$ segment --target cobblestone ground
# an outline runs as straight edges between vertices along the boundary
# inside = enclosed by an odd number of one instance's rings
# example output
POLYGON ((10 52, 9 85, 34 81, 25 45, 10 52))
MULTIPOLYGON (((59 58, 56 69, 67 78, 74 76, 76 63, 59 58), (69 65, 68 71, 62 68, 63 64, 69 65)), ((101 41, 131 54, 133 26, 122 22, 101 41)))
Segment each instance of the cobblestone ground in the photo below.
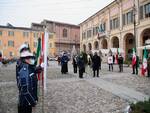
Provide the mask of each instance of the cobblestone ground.
MULTIPOLYGON (((87 69, 85 74, 84 75, 84 79, 80 80, 78 77, 78 74, 73 74, 72 71, 72 66, 73 65, 69 64, 69 72, 68 74, 64 74, 62 75, 60 71, 60 66, 58 66, 56 62, 50 62, 50 66, 48 67, 47 86, 47 90, 45 94, 44 99, 40 92, 40 97, 39 102, 37 106, 33 112, 36 113, 91 113, 123 113, 124 108, 129 104, 129 102, 113 94, 87 82, 86 79, 91 79, 92 77, 92 70, 88 68, 87 69)), ((17 113, 17 99, 18 91, 16 86, 15 69, 15 64, 12 64, 6 67, 0 67, 0 113, 17 113)), ((130 68, 126 67, 124 68, 124 72, 119 74, 118 70, 118 66, 114 66, 114 72, 110 72, 108 71, 108 67, 106 64, 102 64, 102 71, 100 71, 100 78, 97 79, 102 79, 109 82, 131 88, 145 94, 150 95, 150 80, 149 78, 133 75, 130 73, 132 72, 130 68)))

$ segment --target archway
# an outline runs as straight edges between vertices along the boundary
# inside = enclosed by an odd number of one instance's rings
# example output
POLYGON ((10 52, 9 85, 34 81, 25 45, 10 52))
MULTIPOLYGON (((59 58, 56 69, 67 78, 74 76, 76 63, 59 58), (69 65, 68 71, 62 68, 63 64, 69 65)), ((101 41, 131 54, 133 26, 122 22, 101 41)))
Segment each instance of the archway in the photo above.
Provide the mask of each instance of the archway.
POLYGON ((134 35, 131 33, 129 33, 125 35, 124 40, 125 44, 124 42, 125 46, 125 56, 126 54, 125 58, 131 60, 132 58, 132 50, 135 46, 135 42, 134 35))
POLYGON ((88 43, 88 48, 90 52, 92 49, 92 44, 90 43, 88 43))
MULTIPOLYGON (((142 31, 140 38, 141 36, 140 41, 140 46, 144 46, 147 45, 146 42, 148 40, 150 40, 150 28, 146 28, 148 29, 143 30, 143 33, 142 31)), ((140 55, 140 56, 144 56, 143 55, 144 50, 141 50, 140 55)), ((148 53, 150 53, 150 50, 148 50, 148 53)))
POLYGON ((97 50, 99 49, 99 45, 98 41, 95 41, 94 44, 94 49, 97 50))
POLYGON ((111 45, 113 46, 110 47, 115 48, 119 48, 119 41, 118 37, 113 37, 111 41, 111 45))
POLYGON ((84 43, 83 47, 83 51, 86 52, 86 45, 84 43))
POLYGON ((107 40, 105 39, 103 39, 101 43, 102 50, 103 49, 107 49, 108 47, 107 40))
POLYGON ((141 42, 140 40, 141 44, 139 45, 143 46, 147 44, 146 43, 145 44, 146 40, 150 39, 150 28, 148 28, 144 30, 143 31, 141 34, 141 42))

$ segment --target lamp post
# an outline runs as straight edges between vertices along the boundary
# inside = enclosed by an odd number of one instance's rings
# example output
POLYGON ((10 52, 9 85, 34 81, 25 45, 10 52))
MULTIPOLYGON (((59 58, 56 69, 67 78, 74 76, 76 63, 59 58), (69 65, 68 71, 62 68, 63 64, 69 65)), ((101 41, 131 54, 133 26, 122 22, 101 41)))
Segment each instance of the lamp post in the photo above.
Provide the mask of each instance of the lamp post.
POLYGON ((133 7, 133 18, 134 30, 134 45, 136 51, 136 11, 135 0, 134 0, 133 7))

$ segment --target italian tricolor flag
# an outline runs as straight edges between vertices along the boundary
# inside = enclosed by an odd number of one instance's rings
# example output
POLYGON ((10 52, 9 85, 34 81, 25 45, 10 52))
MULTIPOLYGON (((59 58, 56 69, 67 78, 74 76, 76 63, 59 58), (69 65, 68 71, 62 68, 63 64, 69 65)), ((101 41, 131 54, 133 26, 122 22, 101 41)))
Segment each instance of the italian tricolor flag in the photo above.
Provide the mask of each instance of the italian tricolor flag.
POLYGON ((147 55, 148 53, 145 47, 144 52, 144 53, 142 65, 141 73, 144 77, 146 70, 147 72, 147 55))
POLYGON ((133 47, 133 51, 132 60, 132 65, 133 67, 136 63, 136 56, 135 49, 133 47))
POLYGON ((117 47, 116 59, 115 57, 116 60, 116 64, 118 64, 118 56, 119 52, 117 47))
MULTIPOLYGON (((44 34, 43 32, 42 36, 43 37, 38 39, 38 44, 37 48, 36 57, 37 65, 41 65, 41 64, 44 60, 43 54, 44 42, 44 34)), ((40 80, 41 78, 39 73, 38 76, 38 80, 40 80)), ((43 78, 43 71, 42 73, 42 78, 43 78)), ((43 80, 43 79, 42 79, 42 80, 43 80)))

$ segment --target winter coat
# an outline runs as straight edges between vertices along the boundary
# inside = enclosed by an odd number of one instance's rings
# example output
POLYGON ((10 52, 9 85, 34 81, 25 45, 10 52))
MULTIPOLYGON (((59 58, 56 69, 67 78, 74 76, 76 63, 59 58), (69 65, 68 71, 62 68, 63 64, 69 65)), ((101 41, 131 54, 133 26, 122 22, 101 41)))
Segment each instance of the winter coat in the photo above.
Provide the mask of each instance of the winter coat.
POLYGON ((85 67, 85 66, 83 58, 78 57, 77 62, 77 63, 79 70, 83 69, 84 71, 85 67))
POLYGON ((98 55, 94 55, 92 58, 92 64, 93 70, 95 70, 99 69, 101 61, 100 57, 98 55))
POLYGON ((67 55, 63 55, 61 58, 61 65, 66 64, 68 63, 69 59, 67 55))
POLYGON ((19 91, 19 105, 22 106, 27 106, 29 105, 34 106, 36 105, 37 97, 37 78, 36 73, 39 71, 35 68, 36 67, 22 62, 21 61, 18 65, 17 63, 16 70, 16 74, 17 84, 19 91))
POLYGON ((123 57, 121 56, 122 57, 118 57, 118 64, 123 64, 123 57))

